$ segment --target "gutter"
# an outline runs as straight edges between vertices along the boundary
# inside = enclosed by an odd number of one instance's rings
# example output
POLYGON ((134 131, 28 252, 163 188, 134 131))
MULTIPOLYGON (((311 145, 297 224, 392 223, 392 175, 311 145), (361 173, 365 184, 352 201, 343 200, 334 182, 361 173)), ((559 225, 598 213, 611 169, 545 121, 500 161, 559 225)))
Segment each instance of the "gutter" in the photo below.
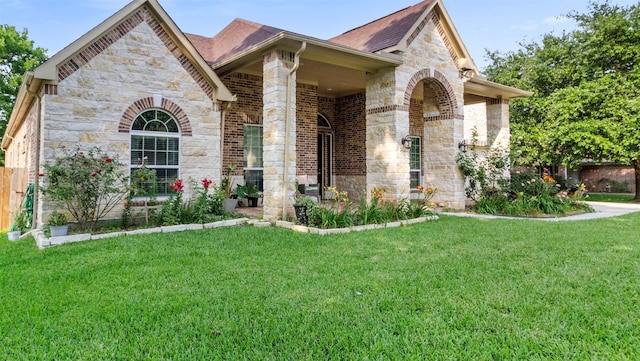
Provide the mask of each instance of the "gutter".
POLYGON ((288 178, 288 171, 290 139, 289 132, 290 134, 291 92, 291 84, 293 75, 299 67, 300 63, 300 54, 306 50, 307 42, 303 41, 299 50, 295 53, 294 64, 287 77, 287 91, 286 98, 285 121, 285 136, 284 163, 283 185, 282 208, 282 220, 286 219, 287 205, 287 200, 288 196, 287 192, 288 178))
MULTIPOLYGON (((32 217, 36 218, 36 220, 39 220, 38 214, 39 190, 39 176, 38 176, 40 169, 40 154, 41 152, 40 147, 41 141, 40 137, 42 125, 42 104, 41 106, 42 99, 38 91, 30 91, 30 85, 34 78, 29 78, 29 84, 26 88, 27 93, 31 96, 34 97, 37 102, 37 111, 35 133, 35 162, 34 166, 36 175, 34 182, 33 206, 32 217)), ((32 230, 37 228, 38 223, 32 219, 32 230)))

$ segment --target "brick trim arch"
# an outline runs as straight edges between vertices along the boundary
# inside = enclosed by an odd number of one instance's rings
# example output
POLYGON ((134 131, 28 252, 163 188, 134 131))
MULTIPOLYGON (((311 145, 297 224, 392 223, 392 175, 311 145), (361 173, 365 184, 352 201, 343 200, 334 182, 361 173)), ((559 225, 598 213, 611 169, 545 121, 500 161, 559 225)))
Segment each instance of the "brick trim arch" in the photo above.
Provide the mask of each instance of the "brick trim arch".
POLYGON ((180 128, 181 135, 186 136, 192 136, 192 129, 188 118, 185 112, 181 108, 180 106, 168 99, 162 98, 159 105, 156 105, 153 97, 147 97, 136 101, 126 109, 121 118, 119 123, 118 130, 121 133, 129 133, 130 131, 133 120, 143 111, 154 108, 160 108, 168 112, 175 117, 180 128))
POLYGON ((417 85, 423 80, 430 84, 436 94, 436 99, 438 103, 440 111, 440 115, 431 117, 426 117, 424 121, 429 121, 449 119, 459 118, 460 113, 457 105, 455 92, 443 74, 432 68, 428 68, 419 71, 412 77, 407 86, 407 89, 404 96, 404 106, 409 107, 410 105, 412 93, 417 85))

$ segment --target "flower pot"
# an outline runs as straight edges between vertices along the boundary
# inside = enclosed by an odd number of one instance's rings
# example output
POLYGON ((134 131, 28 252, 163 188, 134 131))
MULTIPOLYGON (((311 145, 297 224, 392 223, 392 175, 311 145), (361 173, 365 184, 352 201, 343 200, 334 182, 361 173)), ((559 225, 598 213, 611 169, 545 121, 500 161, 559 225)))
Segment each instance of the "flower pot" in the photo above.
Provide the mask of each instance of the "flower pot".
POLYGON ((51 237, 55 237, 66 236, 68 233, 68 225, 64 225, 60 226, 50 226, 50 229, 51 237))
POLYGON ((258 203, 258 197, 248 197, 247 199, 249 208, 250 207, 257 207, 258 203))
POLYGON ((19 230, 15 231, 9 231, 7 234, 9 241, 15 241, 19 240, 21 233, 21 231, 19 230))
POLYGON ((236 199, 228 198, 230 199, 225 199, 223 203, 223 210, 226 212, 232 212, 235 210, 238 200, 236 199))
POLYGON ((294 205, 295 212, 298 222, 304 225, 308 225, 307 210, 307 206, 305 205, 294 205))

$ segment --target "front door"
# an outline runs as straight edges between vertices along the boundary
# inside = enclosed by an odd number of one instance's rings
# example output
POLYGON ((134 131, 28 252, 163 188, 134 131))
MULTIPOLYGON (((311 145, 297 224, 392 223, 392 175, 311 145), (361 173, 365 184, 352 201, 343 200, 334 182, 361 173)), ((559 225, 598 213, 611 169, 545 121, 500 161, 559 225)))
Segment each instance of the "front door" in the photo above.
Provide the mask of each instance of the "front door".
POLYGON ((332 178, 331 180, 332 171, 331 167, 332 163, 332 138, 331 134, 325 133, 318 133, 317 140, 317 170, 319 193, 322 200, 325 189, 323 188, 332 186, 332 178))

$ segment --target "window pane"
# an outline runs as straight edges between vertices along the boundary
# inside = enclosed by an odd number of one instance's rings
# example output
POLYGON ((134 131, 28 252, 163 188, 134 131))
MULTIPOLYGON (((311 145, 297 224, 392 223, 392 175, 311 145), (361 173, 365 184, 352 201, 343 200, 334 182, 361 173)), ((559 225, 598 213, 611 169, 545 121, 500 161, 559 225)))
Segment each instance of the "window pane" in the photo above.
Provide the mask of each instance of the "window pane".
POLYGON ((245 125, 244 130, 244 168, 263 168, 263 151, 262 130, 262 126, 249 125, 245 125))
POLYGON ((246 170, 244 174, 245 184, 250 184, 257 185, 260 191, 263 191, 263 171, 261 170, 246 170))
POLYGON ((179 154, 176 152, 168 152, 167 155, 167 165, 173 165, 177 166, 179 163, 179 154))
POLYGON ((177 138, 166 138, 167 140, 167 150, 175 151, 177 152, 179 148, 179 139, 177 138))
POLYGON ((413 189, 417 188, 418 185, 420 185, 419 179, 420 173, 419 171, 411 171, 410 174, 410 188, 413 189))
MULTIPOLYGON (((170 193, 169 184, 175 181, 179 174, 179 138, 174 135, 179 132, 179 127, 177 123, 170 113, 157 109, 151 109, 144 112, 137 116, 132 125, 132 131, 140 132, 131 136, 131 145, 130 164, 133 166, 142 164, 143 162, 150 168, 156 171, 158 183, 158 195, 167 195, 170 193), (173 137, 162 136, 163 134, 174 133, 173 137), (172 166, 172 168, 162 168, 167 166, 172 166)), ((137 168, 131 166, 131 173, 137 168)))
POLYGON ((411 137, 411 145, 409 157, 410 157, 410 188, 415 189, 420 183, 421 167, 422 163, 421 158, 421 137, 411 137))

